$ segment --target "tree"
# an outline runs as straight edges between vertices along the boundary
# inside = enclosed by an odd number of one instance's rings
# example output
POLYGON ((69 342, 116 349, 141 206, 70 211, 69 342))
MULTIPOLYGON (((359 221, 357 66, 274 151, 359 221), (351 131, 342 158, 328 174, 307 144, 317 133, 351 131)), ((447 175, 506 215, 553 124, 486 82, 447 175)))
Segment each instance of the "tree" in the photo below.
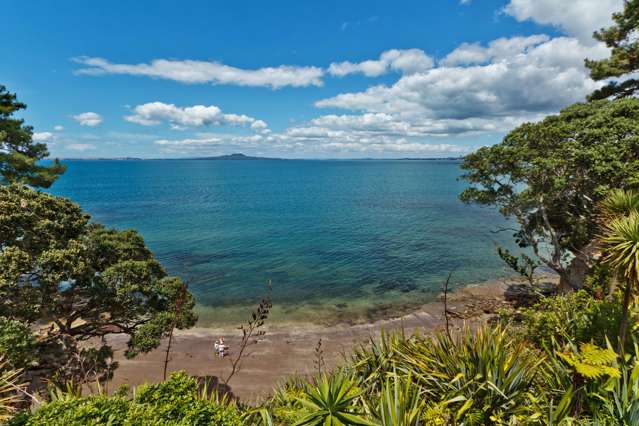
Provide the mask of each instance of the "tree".
POLYGON ((129 335, 127 357, 157 348, 173 326, 180 329, 192 326, 196 322, 193 297, 189 294, 183 295, 183 282, 175 277, 169 277, 145 244, 141 236, 136 231, 117 231, 89 222, 89 217, 77 205, 66 199, 38 192, 23 186, 0 186, 0 316, 29 324, 37 336, 38 370, 47 375, 59 368, 62 380, 86 377, 86 366, 96 371, 107 367, 107 360, 113 354, 104 337, 111 334, 129 335), (178 298, 181 304, 180 309, 174 309, 178 298), (93 346, 86 342, 100 342, 93 346))
POLYGON ((56 159, 48 166, 38 164, 39 161, 44 159, 49 155, 46 144, 41 143, 34 143, 32 139, 33 133, 33 127, 24 125, 24 120, 11 117, 15 112, 26 108, 25 104, 17 101, 16 94, 8 92, 4 86, 0 85, 0 184, 21 183, 36 187, 49 187, 67 168, 56 159))
POLYGON ((603 261, 617 271, 621 278, 625 283, 623 294, 623 308, 619 334, 619 351, 623 353, 625 346, 628 324, 628 311, 632 295, 633 289, 639 288, 639 192, 633 191, 613 190, 601 204, 603 215, 602 234, 599 239, 604 255, 603 261))
MULTIPOLYGON (((613 14, 614 23, 611 27, 602 29, 594 33, 594 38, 606 44, 611 50, 611 57, 601 60, 586 60, 585 64, 590 69, 592 78, 597 81, 618 77, 628 76, 639 71, 639 39, 637 35, 639 28, 639 0, 626 0, 624 6, 624 11, 613 14)), ((639 78, 628 78, 620 81, 613 81, 591 94, 589 99, 594 100, 612 97, 617 98, 628 97, 639 91, 639 78)))
POLYGON ((580 288, 595 251, 594 237, 598 229, 597 206, 611 188, 625 188, 639 186, 639 99, 627 99, 576 104, 565 109, 558 115, 550 116, 537 123, 526 123, 509 133, 500 144, 480 149, 466 157, 462 165, 464 172, 463 178, 472 185, 461 193, 462 201, 497 206, 503 215, 516 220, 515 237, 521 247, 531 247, 540 261, 560 275, 562 289, 580 288))

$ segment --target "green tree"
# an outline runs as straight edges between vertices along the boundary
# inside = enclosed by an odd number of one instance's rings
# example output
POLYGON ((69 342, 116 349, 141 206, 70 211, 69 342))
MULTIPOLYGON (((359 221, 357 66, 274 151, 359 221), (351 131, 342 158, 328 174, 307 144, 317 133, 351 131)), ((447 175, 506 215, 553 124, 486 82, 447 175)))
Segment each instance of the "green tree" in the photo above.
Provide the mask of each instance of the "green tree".
POLYGON ((21 183, 36 187, 48 187, 67 169, 58 160, 54 160, 52 164, 48 166, 38 164, 39 161, 44 159, 49 155, 46 144, 41 143, 34 143, 32 139, 33 133, 33 127, 24 125, 24 120, 11 117, 15 112, 26 108, 25 104, 17 101, 16 94, 8 92, 4 86, 0 85, 0 184, 21 183))
MULTIPOLYGON (((611 27, 602 29, 594 33, 594 38, 606 44, 611 50, 611 57, 600 60, 586 60, 585 64, 590 69, 592 78, 597 81, 627 76, 639 71, 639 39, 636 35, 639 30, 639 0, 626 0, 623 11, 613 14, 614 23, 611 27)), ((594 100, 612 97, 619 98, 628 97, 639 91, 639 78, 628 78, 621 81, 613 81, 591 94, 589 99, 594 100)))
POLYGON ((464 172, 463 178, 472 185, 460 194, 463 201, 497 206, 503 215, 516 219, 515 237, 520 246, 531 248, 542 263, 559 274, 564 289, 581 287, 595 251, 594 237, 598 229, 597 206, 611 188, 633 187, 639 185, 639 99, 628 99, 575 104, 537 123, 526 123, 509 133, 500 144, 480 149, 466 157, 462 165, 464 172))
POLYGON ((61 380, 86 378, 90 372, 94 378, 107 366, 106 361, 112 354, 104 336, 115 333, 129 336, 127 356, 155 349, 173 326, 180 329, 192 326, 196 320, 193 297, 188 293, 184 295, 182 281, 175 277, 169 277, 145 244, 141 236, 134 231, 117 231, 89 222, 89 217, 77 205, 66 199, 38 192, 23 186, 0 186, 0 307, 0 316, 30 324, 38 339, 39 371, 58 369, 62 374, 61 380), (88 346, 82 342, 103 342, 95 346, 88 346), (179 311, 174 307, 179 297, 181 305, 179 311))

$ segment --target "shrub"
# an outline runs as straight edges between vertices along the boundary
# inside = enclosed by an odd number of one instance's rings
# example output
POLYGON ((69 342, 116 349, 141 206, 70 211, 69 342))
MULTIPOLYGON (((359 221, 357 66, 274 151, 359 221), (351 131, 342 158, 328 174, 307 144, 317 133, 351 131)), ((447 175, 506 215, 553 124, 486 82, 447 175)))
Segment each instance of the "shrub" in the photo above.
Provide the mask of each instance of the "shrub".
POLYGON ((131 400, 121 396, 107 396, 101 395, 85 397, 75 397, 63 398, 46 404, 32 414, 24 414, 15 418, 10 425, 39 426, 50 425, 54 426, 115 425, 139 426, 154 425, 203 425, 242 426, 241 415, 235 407, 218 404, 206 398, 202 398, 198 390, 197 380, 182 373, 176 373, 167 381, 159 384, 139 386, 135 397, 131 400))
MULTIPOLYGON (((594 298, 584 290, 582 290, 571 294, 545 298, 533 307, 522 309, 518 320, 522 327, 522 332, 525 338, 540 348, 549 347, 554 339, 561 344, 568 342, 581 343, 592 342, 599 346, 606 346, 606 337, 612 341, 617 340, 622 311, 621 303, 615 297, 610 300, 594 298)), ((507 314, 501 317, 507 320, 513 319, 507 314)))
POLYGON ((23 368, 27 366, 35 360, 36 340, 28 325, 19 321, 8 319, 4 317, 0 317, 0 355, 14 368, 23 368))

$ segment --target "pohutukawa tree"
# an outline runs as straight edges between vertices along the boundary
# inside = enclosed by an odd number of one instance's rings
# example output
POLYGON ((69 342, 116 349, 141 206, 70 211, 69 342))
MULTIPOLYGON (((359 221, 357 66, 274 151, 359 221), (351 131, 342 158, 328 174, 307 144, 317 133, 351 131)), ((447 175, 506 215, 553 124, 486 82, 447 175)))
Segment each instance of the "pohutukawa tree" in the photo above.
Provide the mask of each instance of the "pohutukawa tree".
POLYGON ((639 92, 639 81, 633 73, 639 72, 639 0, 625 0, 623 11, 613 14, 614 23, 611 27, 602 29, 594 33, 594 38, 606 44, 611 50, 611 57, 600 60, 586 60, 585 64, 590 69, 592 78, 597 81, 615 78, 620 78, 619 81, 612 81, 588 97, 592 100, 610 98, 610 97, 619 98, 631 96, 639 92))
POLYGON ((33 127, 24 125, 24 120, 13 118, 15 112, 26 108, 25 104, 17 101, 16 95, 7 91, 5 87, 0 84, 0 184, 21 183, 36 187, 49 187, 65 170, 65 166, 55 159, 50 165, 43 165, 38 163, 49 155, 46 144, 33 142, 33 127))
POLYGON ((197 318, 193 311, 194 299, 188 292, 184 294, 182 281, 175 277, 169 277, 136 231, 116 231, 90 222, 89 217, 74 203, 66 199, 38 192, 23 186, 0 186, 0 316, 31 325, 37 338, 37 352, 36 369, 42 369, 46 375, 58 367, 65 375, 59 379, 82 378, 90 367, 94 373, 107 367, 106 361, 112 354, 105 335, 122 334, 128 336, 127 357, 154 349, 173 327, 180 329, 193 326, 197 318), (180 309, 175 306, 179 299, 180 309))
POLYGON ((543 264, 560 274, 563 289, 580 288, 596 250, 595 237, 598 228, 597 211, 598 204, 612 188, 626 188, 639 186, 639 100, 630 98, 614 101, 599 101, 571 106, 537 123, 526 123, 512 131, 498 144, 480 149, 466 157, 462 165, 464 172, 463 178, 472 185, 460 194, 463 201, 497 206, 503 215, 516 219, 515 238, 521 247, 531 247, 543 264))

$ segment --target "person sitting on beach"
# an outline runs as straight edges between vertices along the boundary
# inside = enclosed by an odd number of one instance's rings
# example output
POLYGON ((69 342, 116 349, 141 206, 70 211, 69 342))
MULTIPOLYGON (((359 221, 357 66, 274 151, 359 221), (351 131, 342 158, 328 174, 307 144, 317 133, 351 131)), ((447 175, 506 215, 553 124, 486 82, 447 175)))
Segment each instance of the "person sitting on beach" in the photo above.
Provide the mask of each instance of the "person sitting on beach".
POLYGON ((222 358, 226 355, 226 351, 228 348, 224 343, 224 338, 220 337, 218 341, 215 342, 214 346, 215 350, 215 353, 221 358, 222 358))

